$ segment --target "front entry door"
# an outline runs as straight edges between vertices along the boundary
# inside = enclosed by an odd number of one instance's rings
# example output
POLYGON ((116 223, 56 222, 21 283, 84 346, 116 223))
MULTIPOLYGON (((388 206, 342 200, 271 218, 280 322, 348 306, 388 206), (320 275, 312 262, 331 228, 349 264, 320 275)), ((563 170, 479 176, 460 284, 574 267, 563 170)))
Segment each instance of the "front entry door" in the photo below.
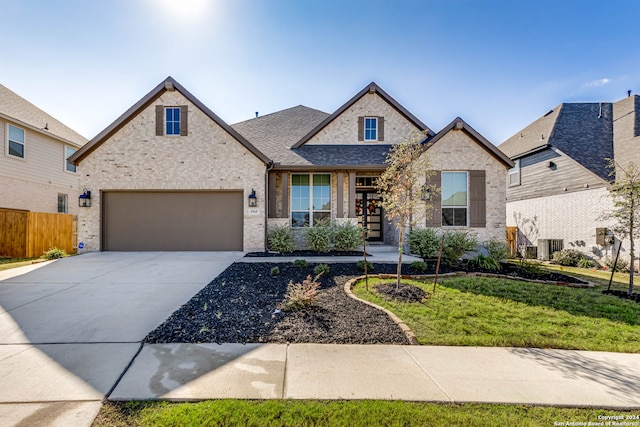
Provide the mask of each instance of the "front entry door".
POLYGON ((356 194, 356 215, 358 219, 358 225, 365 227, 368 231, 368 241, 383 241, 383 211, 380 205, 381 197, 374 191, 358 191, 356 194))

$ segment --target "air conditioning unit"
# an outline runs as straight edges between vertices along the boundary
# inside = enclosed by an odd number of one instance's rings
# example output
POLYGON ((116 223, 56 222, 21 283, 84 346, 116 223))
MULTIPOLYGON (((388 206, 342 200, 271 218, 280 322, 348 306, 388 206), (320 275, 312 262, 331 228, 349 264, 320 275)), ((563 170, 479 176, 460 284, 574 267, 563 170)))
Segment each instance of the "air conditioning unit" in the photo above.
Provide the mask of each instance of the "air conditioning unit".
POLYGON ((539 260, 550 260, 553 254, 554 253, 563 250, 563 239, 538 239, 537 243, 538 247, 537 255, 539 260))

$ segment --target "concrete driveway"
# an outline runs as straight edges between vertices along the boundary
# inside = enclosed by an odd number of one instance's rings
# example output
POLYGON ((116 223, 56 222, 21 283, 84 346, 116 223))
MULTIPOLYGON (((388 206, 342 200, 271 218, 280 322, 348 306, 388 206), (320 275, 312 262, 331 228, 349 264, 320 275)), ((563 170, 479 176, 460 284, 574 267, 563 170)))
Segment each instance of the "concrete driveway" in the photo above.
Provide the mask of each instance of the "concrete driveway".
POLYGON ((0 378, 0 405, 0 415, 0 425, 11 425, 6 416, 15 419, 15 411, 24 410, 21 420, 33 425, 39 416, 54 413, 61 424, 77 424, 73 414, 80 414, 85 403, 55 409, 40 402, 65 401, 96 401, 88 411, 99 410, 99 402, 115 385, 141 347, 140 341, 177 309, 243 254, 239 252, 148 252, 144 253, 100 252, 65 258, 45 265, 25 268, 26 274, 14 276, 15 271, 0 272, 0 378), (19 403, 34 402, 30 405, 15 406, 19 403))

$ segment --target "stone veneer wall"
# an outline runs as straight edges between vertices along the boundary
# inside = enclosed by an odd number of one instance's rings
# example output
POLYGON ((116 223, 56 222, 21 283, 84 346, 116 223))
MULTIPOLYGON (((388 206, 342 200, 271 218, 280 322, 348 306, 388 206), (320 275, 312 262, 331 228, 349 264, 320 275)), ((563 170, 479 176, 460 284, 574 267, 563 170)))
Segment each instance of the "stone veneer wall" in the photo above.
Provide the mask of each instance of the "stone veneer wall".
POLYGON ((81 186, 92 191, 92 207, 80 209, 78 228, 79 240, 85 243, 85 250, 100 250, 101 205, 100 200, 100 190, 243 190, 245 204, 244 227, 244 250, 264 250, 266 193, 265 184, 266 165, 177 91, 163 93, 158 99, 136 116, 120 130, 82 161, 78 168, 81 180, 81 186), (188 136, 155 136, 155 105, 171 106, 188 105, 188 136), (253 188, 258 196, 258 214, 250 214, 245 201, 253 188))
MULTIPOLYGON (((507 170, 506 166, 478 144, 464 130, 452 130, 427 150, 426 154, 430 160, 432 169, 442 171, 455 171, 486 170, 485 180, 486 184, 486 227, 478 228, 464 227, 464 229, 475 235, 480 243, 490 240, 506 241, 506 184, 507 170)), ((460 227, 446 227, 443 229, 460 229, 460 227)))
POLYGON ((419 131, 416 127, 382 98, 377 94, 371 94, 369 93, 365 95, 324 128, 310 140, 306 144, 377 144, 381 143, 388 144, 398 143, 412 132, 419 131), (370 142, 358 141, 358 116, 384 117, 384 141, 380 142, 370 142))

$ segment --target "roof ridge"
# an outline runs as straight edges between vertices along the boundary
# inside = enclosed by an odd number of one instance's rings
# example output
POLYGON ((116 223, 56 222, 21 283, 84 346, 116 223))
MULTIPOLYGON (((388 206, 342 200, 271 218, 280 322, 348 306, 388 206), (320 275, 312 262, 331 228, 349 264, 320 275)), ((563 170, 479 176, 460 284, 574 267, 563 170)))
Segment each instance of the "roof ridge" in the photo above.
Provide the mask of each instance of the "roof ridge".
POLYGON ((288 111, 301 107, 309 110, 313 110, 321 113, 329 115, 329 113, 310 107, 300 104, 299 105, 287 108, 262 115, 244 120, 239 122, 233 123, 231 126, 241 125, 247 122, 259 119, 265 118, 288 111))

